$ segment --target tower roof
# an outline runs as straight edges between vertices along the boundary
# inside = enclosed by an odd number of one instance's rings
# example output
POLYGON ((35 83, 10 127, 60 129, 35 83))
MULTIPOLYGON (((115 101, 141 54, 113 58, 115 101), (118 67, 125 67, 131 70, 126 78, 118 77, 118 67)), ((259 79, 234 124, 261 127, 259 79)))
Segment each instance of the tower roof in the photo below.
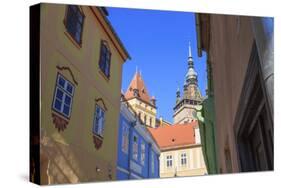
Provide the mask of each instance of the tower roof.
POLYGON ((134 98, 138 98, 143 101, 152 105, 149 94, 141 75, 139 71, 137 70, 125 94, 125 98, 128 100, 134 98))
POLYGON ((184 89, 182 97, 181 98, 179 89, 177 90, 176 95, 176 104, 175 108, 173 109, 177 109, 176 107, 181 103, 187 101, 184 99, 188 99, 189 102, 188 103, 190 102, 190 104, 196 104, 199 102, 197 101, 202 101, 202 97, 198 85, 197 73, 194 67, 194 63, 191 51, 191 46, 189 41, 188 54, 188 68, 187 72, 185 76, 184 83, 184 89))
POLYGON ((189 48, 188 63, 188 71, 186 75, 186 81, 188 86, 191 83, 193 83, 197 85, 197 73, 194 68, 194 64, 191 52, 191 48, 190 43, 189 41, 189 48))

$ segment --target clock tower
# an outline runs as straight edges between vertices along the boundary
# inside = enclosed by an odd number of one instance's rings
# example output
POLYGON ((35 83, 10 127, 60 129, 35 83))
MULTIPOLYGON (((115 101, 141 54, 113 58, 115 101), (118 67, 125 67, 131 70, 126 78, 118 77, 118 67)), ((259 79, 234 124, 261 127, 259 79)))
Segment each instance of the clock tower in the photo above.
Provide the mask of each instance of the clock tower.
POLYGON ((187 73, 185 77, 183 88, 183 92, 182 97, 179 87, 176 93, 176 104, 174 108, 173 107, 174 112, 173 116, 174 120, 174 124, 183 124, 192 122, 196 120, 197 120, 196 115, 196 107, 202 103, 202 97, 200 91, 198 87, 197 73, 194 68, 194 64, 191 52, 191 47, 189 42, 188 68, 188 69, 187 73))

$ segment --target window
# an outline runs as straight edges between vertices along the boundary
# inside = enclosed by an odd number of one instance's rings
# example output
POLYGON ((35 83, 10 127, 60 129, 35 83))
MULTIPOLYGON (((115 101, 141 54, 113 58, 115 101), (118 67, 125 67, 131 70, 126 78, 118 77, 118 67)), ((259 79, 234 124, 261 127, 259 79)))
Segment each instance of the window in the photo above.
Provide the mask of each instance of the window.
POLYGON ((168 167, 172 167, 173 163, 172 155, 167 155, 166 158, 166 166, 168 167))
POLYGON ((111 53, 109 49, 108 45, 106 41, 102 40, 101 42, 100 57, 99 63, 99 67, 106 77, 109 78, 110 76, 110 67, 111 53))
POLYGON ((74 85, 66 79, 60 74, 58 74, 56 84, 55 92, 53 102, 53 109, 57 112, 61 114, 65 117, 69 118, 70 116, 73 98, 74 92, 74 85))
POLYGON ((96 105, 94 120, 93 124, 93 128, 92 132, 97 135, 101 137, 103 137, 104 126, 105 116, 104 118, 105 114, 105 113, 103 109, 98 105, 96 105))
POLYGON ((133 141, 133 159, 138 160, 138 137, 135 135, 134 134, 133 141))
POLYGON ((122 151, 127 154, 128 154, 128 140, 129 132, 129 128, 124 122, 122 129, 122 151))
POLYGON ((69 5, 67 8, 66 23, 65 22, 67 31, 78 44, 81 44, 82 32, 84 17, 84 16, 78 6, 73 5, 69 5))
POLYGON ((144 165, 145 163, 145 144, 146 143, 142 142, 141 147, 141 164, 144 165))
POLYGON ((181 156, 181 166, 186 166, 187 162, 186 153, 182 153, 181 156))
POLYGON ((152 126, 152 118, 150 116, 150 120, 148 121, 150 121, 149 125, 152 126))
POLYGON ((144 115, 144 123, 146 126, 147 122, 146 124, 147 117, 148 116, 144 115))
POLYGON ((154 161, 155 163, 154 159, 155 161, 153 151, 151 154, 151 172, 153 176, 155 172, 155 168, 154 161))

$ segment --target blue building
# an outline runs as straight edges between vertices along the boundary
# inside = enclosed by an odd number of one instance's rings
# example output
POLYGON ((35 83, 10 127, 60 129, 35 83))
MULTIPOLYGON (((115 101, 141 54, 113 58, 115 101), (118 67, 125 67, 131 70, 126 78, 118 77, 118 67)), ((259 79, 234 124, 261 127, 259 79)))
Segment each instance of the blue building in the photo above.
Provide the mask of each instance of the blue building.
POLYGON ((147 129, 138 119, 134 114, 133 110, 130 108, 126 102, 121 102, 120 118, 119 122, 118 143, 117 171, 117 180, 136 179, 155 178, 159 178, 159 162, 160 150, 158 146, 147 129))

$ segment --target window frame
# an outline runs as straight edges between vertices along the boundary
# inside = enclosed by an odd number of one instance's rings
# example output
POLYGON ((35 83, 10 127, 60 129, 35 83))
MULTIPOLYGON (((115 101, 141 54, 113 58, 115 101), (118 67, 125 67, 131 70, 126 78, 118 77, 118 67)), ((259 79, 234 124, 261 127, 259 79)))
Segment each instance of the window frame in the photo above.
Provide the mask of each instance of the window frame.
POLYGON ((173 156, 171 155, 166 155, 166 167, 168 168, 172 168, 173 166, 173 156))
POLYGON ((100 47, 99 61, 98 62, 99 69, 102 74, 105 78, 105 79, 109 80, 111 75, 111 55, 112 55, 108 42, 105 40, 101 40, 100 47), (105 52, 103 51, 104 49, 105 51, 105 52), (107 69, 108 67, 108 71, 107 69), (106 54, 103 54, 104 53, 106 54))
POLYGON ((100 105, 96 104, 95 105, 95 109, 93 122, 92 129, 92 133, 100 137, 101 138, 105 137, 104 136, 103 133, 104 135, 105 121, 105 117, 106 113, 104 112, 106 112, 100 105), (101 127, 97 127, 97 132, 96 130, 96 126, 100 126, 99 123, 95 122, 100 120, 97 120, 97 109, 101 110, 99 111, 103 113, 103 114, 102 118, 103 116, 101 127))
POLYGON ((187 166, 187 154, 185 153, 181 153, 181 166, 187 166), (185 161, 185 163, 182 162, 185 161))
POLYGON ((60 73, 58 72, 57 74, 54 91, 52 105, 52 110, 53 110, 57 113, 61 115, 65 118, 70 119, 71 115, 73 102, 74 98, 75 89, 75 85, 71 82, 65 77, 60 73), (61 106, 61 110, 57 109, 56 104, 56 100, 58 100, 62 103, 61 106), (67 105, 69 109, 69 113, 68 115, 63 112, 64 110, 64 106, 67 105), (62 98, 60 101, 57 96, 58 90, 60 90, 63 94, 62 93, 62 98), (64 85, 66 86, 62 87, 59 83, 59 79, 61 78, 64 80, 65 84, 64 85), (70 99, 70 104, 65 104, 65 96, 68 96, 70 99), (71 94, 68 90, 67 92, 68 83, 71 87, 72 85, 72 92, 71 94))
POLYGON ((132 151, 133 159, 136 161, 138 161, 138 137, 135 133, 133 136, 133 145, 132 143, 133 150, 132 148, 133 153, 132 151), (136 138, 136 143, 134 139, 134 138, 136 138))
POLYGON ((141 141, 141 150, 140 154, 141 158, 141 163, 144 167, 145 161, 145 153, 146 149, 145 142, 143 141, 141 141))
MULTIPOLYGON (((63 23, 64 21, 64 23, 67 35, 71 37, 71 41, 73 42, 80 47, 82 46, 82 43, 83 31, 85 19, 85 15, 82 9, 79 5, 67 5, 66 8, 65 15, 63 23), (77 10, 80 14, 82 18, 82 20, 80 23, 78 16, 77 18, 76 16, 76 20, 78 20, 80 27, 81 25, 80 30, 80 34, 79 39, 80 39, 78 42, 75 35, 77 31, 73 34, 71 33, 68 27, 69 11, 71 6, 76 7, 77 7, 77 10)), ((77 24, 77 23, 78 22, 74 23, 77 24)), ((76 15, 77 16, 77 12, 76 15)))
POLYGON ((129 146, 129 127, 125 124, 127 123, 123 122, 122 131, 122 141, 121 145, 122 151, 123 153, 128 154, 129 146))

